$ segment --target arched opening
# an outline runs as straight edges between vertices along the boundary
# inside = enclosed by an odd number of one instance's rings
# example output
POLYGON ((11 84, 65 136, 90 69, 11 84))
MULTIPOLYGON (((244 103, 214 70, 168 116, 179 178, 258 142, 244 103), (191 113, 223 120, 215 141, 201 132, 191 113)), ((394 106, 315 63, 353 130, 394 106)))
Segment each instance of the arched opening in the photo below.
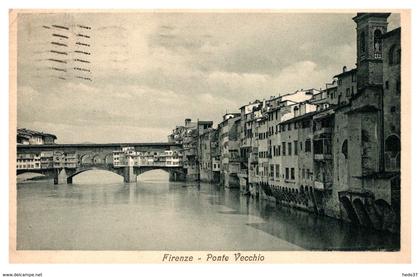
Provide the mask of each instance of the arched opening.
POLYGON ((152 169, 154 170, 150 170, 143 173, 138 176, 138 181, 145 182, 149 182, 158 183, 163 182, 167 183, 169 179, 169 174, 167 171, 160 169, 152 169))
POLYGON ((43 178, 46 178, 46 176, 42 174, 34 172, 26 172, 19 174, 16 176, 16 180, 19 184, 19 182, 30 181, 43 178))
POLYGON ((93 154, 83 154, 80 158, 80 163, 82 166, 85 165, 92 165, 93 163, 93 154))
POLYGON ((114 154, 110 153, 106 155, 104 159, 105 160, 105 164, 108 165, 113 165, 113 155, 114 154))
POLYGON ((374 32, 374 57, 377 58, 382 58, 382 32, 378 29, 377 28, 374 32))
POLYGON ((95 154, 92 158, 92 160, 93 164, 97 165, 98 164, 104 164, 104 158, 102 158, 99 154, 95 154))
POLYGON ((397 49, 397 46, 395 45, 393 45, 390 49, 388 53, 388 57, 389 65, 395 65, 400 63, 401 55, 401 49, 397 49))
POLYGON ((396 135, 392 135, 388 137, 387 138, 385 142, 385 151, 390 152, 395 156, 400 152, 400 140, 396 135))
POLYGON ((389 65, 393 65, 395 63, 394 59, 395 49, 396 51, 396 46, 394 45, 392 46, 391 47, 388 54, 388 59, 389 65))
POLYGON ((123 181, 123 177, 113 172, 105 170, 97 169, 91 169, 83 171, 82 171, 75 174, 71 176, 73 180, 73 184, 121 184, 123 181))
POLYGON ((395 135, 391 135, 386 138, 385 143, 385 169, 388 171, 399 171, 400 169, 400 152, 401 146, 400 139, 395 135))

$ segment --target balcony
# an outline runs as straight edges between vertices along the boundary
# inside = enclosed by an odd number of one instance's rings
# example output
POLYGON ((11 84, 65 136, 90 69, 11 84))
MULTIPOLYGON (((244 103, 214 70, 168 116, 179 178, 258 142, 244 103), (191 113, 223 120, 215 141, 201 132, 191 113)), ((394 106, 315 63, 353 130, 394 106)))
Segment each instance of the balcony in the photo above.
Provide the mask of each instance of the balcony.
POLYGON ((327 190, 331 190, 332 188, 332 183, 331 181, 323 180, 325 181, 319 180, 315 180, 314 183, 314 187, 315 189, 324 191, 327 190))
POLYGON ((323 134, 331 134, 332 132, 332 127, 322 127, 314 131, 314 136, 319 136, 323 134))
POLYGON ((318 181, 314 181, 314 188, 320 190, 325 190, 325 183, 318 181))
POLYGON ((321 154, 315 154, 314 156, 314 160, 320 161, 327 160, 331 160, 332 158, 332 154, 328 154, 325 153, 321 154))

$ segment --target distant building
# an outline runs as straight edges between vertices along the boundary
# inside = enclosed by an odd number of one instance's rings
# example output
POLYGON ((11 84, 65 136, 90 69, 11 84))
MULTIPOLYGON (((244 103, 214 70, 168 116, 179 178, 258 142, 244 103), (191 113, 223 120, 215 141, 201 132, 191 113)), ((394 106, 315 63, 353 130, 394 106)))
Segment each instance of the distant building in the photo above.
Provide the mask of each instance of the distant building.
POLYGON ((16 166, 18 170, 21 169, 41 169, 41 156, 38 154, 17 154, 17 162, 16 166))
POLYGON ((183 157, 181 162, 183 166, 186 171, 186 176, 187 180, 200 180, 200 163, 198 159, 199 149, 199 139, 200 135, 204 134, 207 130, 212 128, 214 122, 210 121, 201 121, 193 122, 190 118, 186 118, 184 126, 177 126, 168 137, 168 141, 182 144, 183 148, 178 154, 183 157))
POLYGON ((57 138, 55 135, 27 129, 23 128, 19 128, 21 129, 17 129, 17 144, 54 144, 57 138))
POLYGON ((207 182, 220 182, 220 155, 218 154, 219 148, 218 133, 216 129, 209 128, 205 130, 199 136, 199 147, 198 156, 200 172, 200 180, 207 182))
POLYGON ((240 171, 241 158, 240 154, 239 139, 240 113, 228 113, 223 116, 223 121, 218 125, 219 133, 219 142, 221 155, 220 166, 220 177, 222 185, 226 187, 239 187, 239 179, 238 174, 240 171))
POLYGON ((335 93, 338 95, 334 99, 334 101, 331 101, 330 104, 339 105, 348 104, 350 99, 357 93, 357 69, 347 70, 346 66, 343 67, 343 72, 339 74, 334 76, 334 78, 337 78, 337 89, 335 93))

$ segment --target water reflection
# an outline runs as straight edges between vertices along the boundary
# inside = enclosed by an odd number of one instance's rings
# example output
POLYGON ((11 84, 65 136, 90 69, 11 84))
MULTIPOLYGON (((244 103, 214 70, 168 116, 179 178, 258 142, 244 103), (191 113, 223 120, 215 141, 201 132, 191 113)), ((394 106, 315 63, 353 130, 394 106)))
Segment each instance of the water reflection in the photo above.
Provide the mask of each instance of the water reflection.
POLYGON ((150 171, 140 178, 136 184, 124 184, 119 176, 85 172, 76 178, 73 185, 53 185, 52 181, 42 180, 18 184, 17 249, 92 250, 305 250, 399 250, 399 236, 373 231, 349 225, 330 218, 318 217, 304 212, 277 206, 273 203, 242 196, 237 190, 231 190, 204 183, 167 182, 167 173, 150 171))

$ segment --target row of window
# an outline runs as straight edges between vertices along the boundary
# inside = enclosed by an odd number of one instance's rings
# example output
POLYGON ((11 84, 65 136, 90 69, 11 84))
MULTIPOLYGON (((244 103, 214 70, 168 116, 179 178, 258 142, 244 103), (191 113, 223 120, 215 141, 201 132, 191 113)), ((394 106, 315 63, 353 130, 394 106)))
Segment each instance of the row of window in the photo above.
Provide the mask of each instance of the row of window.
POLYGON ((276 145, 272 146, 272 150, 273 156, 277 157, 278 156, 287 156, 285 155, 291 156, 293 152, 294 155, 298 155, 299 149, 300 147, 300 151, 311 152, 312 145, 311 140, 312 139, 308 139, 306 140, 305 141, 305 146, 303 149, 303 144, 301 141, 298 148, 298 141, 296 140, 292 142, 288 142, 287 145, 287 149, 286 146, 286 142, 282 142, 282 144, 277 146, 276 145))
POLYGON ((258 153, 258 157, 261 158, 267 158, 268 156, 268 152, 266 151, 262 151, 258 153))
POLYGON ((272 178, 277 177, 275 178, 280 178, 280 174, 285 180, 295 180, 295 168, 293 167, 290 168, 285 166, 284 171, 286 173, 281 175, 280 169, 280 165, 276 164, 277 165, 270 165, 270 177, 272 178))
POLYGON ((269 127, 268 133, 269 136, 273 134, 274 134, 274 130, 277 134, 277 132, 281 132, 290 131, 296 129, 303 128, 301 129, 310 128, 311 124, 311 121, 309 120, 305 120, 303 121, 299 121, 287 123, 279 123, 275 126, 275 130, 274 127, 274 126, 269 127))
MULTIPOLYGON (((276 165, 270 165, 270 177, 273 178, 275 177, 277 179, 281 177, 286 180, 295 180, 295 168, 293 167, 285 167, 284 170, 284 174, 281 174, 280 165, 278 164, 274 164, 276 165)), ((313 178, 313 173, 308 169, 302 168, 299 172, 300 178, 303 179, 312 180, 313 178)))
POLYGON ((39 163, 35 163, 35 165, 33 164, 29 164, 17 165, 18 170, 19 169, 23 169, 36 168, 40 168, 40 164, 39 163))

